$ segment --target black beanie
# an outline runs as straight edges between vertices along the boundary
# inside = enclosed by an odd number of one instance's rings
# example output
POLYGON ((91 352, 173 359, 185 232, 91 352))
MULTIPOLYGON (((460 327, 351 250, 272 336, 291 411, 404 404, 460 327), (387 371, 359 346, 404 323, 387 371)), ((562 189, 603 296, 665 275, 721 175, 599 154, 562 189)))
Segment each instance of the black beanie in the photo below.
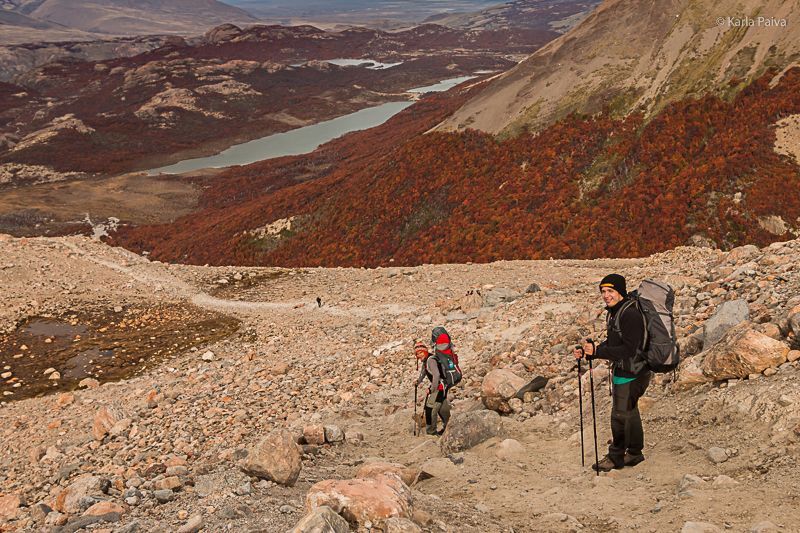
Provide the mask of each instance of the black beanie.
POLYGON ((616 274, 610 274, 606 276, 602 279, 600 283, 600 287, 610 287, 617 291, 625 299, 628 295, 626 288, 626 280, 622 275, 616 274))

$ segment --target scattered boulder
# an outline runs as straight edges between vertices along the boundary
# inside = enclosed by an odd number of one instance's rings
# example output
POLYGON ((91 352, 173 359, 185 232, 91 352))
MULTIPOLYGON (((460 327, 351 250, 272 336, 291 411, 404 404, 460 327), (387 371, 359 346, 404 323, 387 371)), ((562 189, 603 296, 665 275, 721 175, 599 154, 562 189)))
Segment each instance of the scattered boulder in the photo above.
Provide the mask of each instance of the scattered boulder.
POLYGON ((800 338, 800 306, 794 306, 788 313, 787 318, 789 327, 793 333, 796 338, 800 338))
POLYGON ((297 479, 302 467, 300 450, 292 434, 284 430, 278 430, 270 434, 254 447, 248 450, 248 454, 241 464, 241 468, 245 473, 272 481, 285 486, 293 486, 297 479))
POLYGON ((454 414, 440 441, 440 448, 443 454, 447 454, 466 450, 499 434, 502 428, 502 419, 495 411, 487 410, 481 410, 454 414))
POLYGON ((81 500, 87 497, 102 495, 103 479, 89 474, 84 474, 79 477, 57 495, 54 507, 57 511, 64 513, 71 514, 77 513, 81 511, 81 500))
POLYGON ((83 514, 83 516, 103 516, 116 513, 119 516, 125 513, 125 509, 119 505, 109 501, 100 501, 89 507, 83 514))
POLYGON ((85 378, 80 380, 77 387, 82 388, 93 389, 99 387, 100 384, 99 381, 93 378, 85 378))
POLYGON ((325 442, 325 433, 323 425, 311 425, 303 428, 303 435, 305 440, 307 444, 316 445, 323 445, 325 442))
POLYGON ((517 461, 524 457, 526 453, 525 447, 519 441, 512 439, 506 439, 498 444, 495 454, 499 459, 512 462, 517 461))
POLYGON ((386 521, 384 529, 385 533, 422 533, 422 529, 412 521, 405 518, 393 517, 386 521))
POLYGON ((706 352, 702 367, 703 373, 712 380, 719 380, 735 378, 743 378, 756 373, 762 373, 766 368, 776 367, 785 362, 789 349, 783 342, 773 339, 754 329, 750 323, 743 323, 731 329, 719 343, 706 352))
POLYGON ((523 400, 526 393, 532 392, 536 392, 544 388, 548 382, 548 378, 541 376, 536 376, 527 384, 522 387, 516 392, 515 397, 519 399, 523 400))
POLYGON ((691 474, 685 474, 681 479, 678 486, 678 492, 682 493, 693 488, 705 486, 707 482, 698 476, 691 474))
POLYGON ((177 533, 197 533, 203 528, 204 524, 202 515, 194 515, 183 525, 177 530, 177 533))
POLYGON ((104 406, 97 411, 94 417, 92 430, 92 434, 95 440, 102 441, 105 436, 107 435, 117 422, 124 418, 118 410, 104 406))
POLYGON ((721 488, 726 488, 735 486, 740 484, 736 480, 728 476, 724 475, 716 476, 712 483, 712 487, 716 489, 721 488))
POLYGON ((167 503, 175 499, 175 494, 172 490, 166 489, 161 489, 153 491, 153 495, 159 504, 163 504, 167 503))
POLYGON ((483 307, 484 303, 484 299, 479 290, 471 289, 463 297, 458 300, 458 307, 465 313, 477 311, 483 307))
POLYGON ((391 517, 411 518, 412 504, 412 492, 404 482, 396 475, 389 473, 375 478, 342 480, 327 480, 317 483, 310 488, 306 498, 306 506, 309 511, 326 505, 342 516, 352 525, 363 526, 367 521, 375 525, 381 524, 391 517))
POLYGON ((494 289, 487 290, 482 293, 483 301, 483 305, 487 307, 493 307, 498 305, 501 303, 507 303, 515 301, 521 297, 520 293, 511 289, 503 288, 492 288, 494 289))
POLYGON ((338 426, 332 425, 324 426, 324 433, 325 441, 329 443, 334 444, 339 443, 344 441, 344 432, 338 426))
POLYGON ((381 476, 385 474, 390 473, 397 475, 406 485, 411 486, 416 482, 420 472, 418 469, 407 467, 401 464, 378 461, 366 463, 360 467, 356 474, 356 478, 371 478, 381 476))
POLYGON ((727 253, 727 261, 732 264, 740 263, 751 258, 755 255, 759 253, 759 249, 756 245, 745 245, 734 248, 727 253))
POLYGON ((481 398, 485 407, 494 411, 505 414, 513 412, 507 400, 515 397, 517 391, 526 385, 525 380, 507 369, 496 369, 489 372, 484 378, 481 389, 481 398))
POLYGON ((702 368, 703 356, 695 356, 683 360, 679 366, 677 379, 675 383, 675 388, 679 390, 685 390, 712 380, 704 373, 702 368))
POLYGON ((705 324, 704 331, 703 346, 707 349, 717 343, 725 334, 731 328, 749 320, 749 310, 747 302, 741 299, 724 302, 719 306, 714 314, 705 324))
POLYGON ((350 533, 350 528, 348 522, 328 506, 321 506, 309 512, 303 519, 301 519, 289 533, 350 533))
POLYGON ((541 290, 540 286, 536 283, 531 283, 527 288, 525 292, 529 294, 532 293, 541 292, 541 290))
POLYGON ((728 460, 728 455, 725 449, 717 447, 711 447, 707 453, 708 457, 713 463, 718 464, 722 463, 728 460))
POLYGON ((16 494, 10 494, 12 495, 0 496, 0 520, 12 520, 16 519, 20 512, 20 507, 22 504, 22 500, 20 496, 16 494))

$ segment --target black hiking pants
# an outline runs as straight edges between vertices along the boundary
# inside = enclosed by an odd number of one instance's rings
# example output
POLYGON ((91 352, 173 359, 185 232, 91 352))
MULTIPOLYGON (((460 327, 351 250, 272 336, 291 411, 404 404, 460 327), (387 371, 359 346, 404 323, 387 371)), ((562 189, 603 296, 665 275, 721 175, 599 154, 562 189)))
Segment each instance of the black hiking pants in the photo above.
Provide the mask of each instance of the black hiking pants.
POLYGON ((616 465, 622 465, 626 451, 631 455, 641 455, 644 445, 644 434, 638 405, 638 401, 644 394, 650 382, 652 372, 646 371, 634 380, 630 382, 613 386, 613 404, 611 418, 612 443, 609 447, 608 456, 616 465))

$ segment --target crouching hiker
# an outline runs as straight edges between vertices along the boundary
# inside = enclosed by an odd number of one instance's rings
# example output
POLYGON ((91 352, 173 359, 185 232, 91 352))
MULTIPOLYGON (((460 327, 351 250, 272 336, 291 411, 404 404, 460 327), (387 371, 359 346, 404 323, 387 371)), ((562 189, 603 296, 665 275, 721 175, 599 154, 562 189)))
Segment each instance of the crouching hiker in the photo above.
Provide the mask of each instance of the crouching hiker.
POLYGON ((644 434, 638 406, 639 399, 644 395, 651 378, 651 370, 639 355, 645 340, 645 324, 643 316, 628 296, 625 278, 618 274, 610 274, 601 280, 600 289, 607 311, 607 340, 596 346, 588 340, 579 348, 575 348, 575 357, 579 359, 583 356, 591 360, 602 359, 610 361, 613 366, 613 401, 611 419, 612 442, 605 457, 592 467, 598 471, 608 471, 638 464, 643 461, 644 434))
POLYGON ((415 355, 423 364, 417 380, 417 386, 423 383, 427 377, 430 382, 425 402, 425 411, 426 431, 427 435, 442 435, 449 421, 450 415, 450 404, 447 397, 449 389, 461 380, 461 373, 458 363, 458 358, 454 351, 449 335, 443 327, 437 327, 432 330, 432 346, 430 352, 421 341, 415 345, 415 355), (437 432, 438 418, 442 419, 442 429, 437 432))

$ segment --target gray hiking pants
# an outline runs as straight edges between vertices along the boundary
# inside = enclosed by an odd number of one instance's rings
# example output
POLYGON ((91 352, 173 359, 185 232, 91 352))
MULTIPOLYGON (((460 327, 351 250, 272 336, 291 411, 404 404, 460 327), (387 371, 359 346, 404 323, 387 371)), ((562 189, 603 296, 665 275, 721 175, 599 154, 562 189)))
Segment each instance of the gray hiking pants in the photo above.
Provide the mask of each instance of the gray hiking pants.
POLYGON ((426 432, 429 434, 435 434, 438 421, 440 417, 443 423, 442 430, 447 426, 450 416, 450 405, 448 400, 442 391, 438 391, 438 394, 429 394, 426 400, 425 406, 426 426, 426 432))

